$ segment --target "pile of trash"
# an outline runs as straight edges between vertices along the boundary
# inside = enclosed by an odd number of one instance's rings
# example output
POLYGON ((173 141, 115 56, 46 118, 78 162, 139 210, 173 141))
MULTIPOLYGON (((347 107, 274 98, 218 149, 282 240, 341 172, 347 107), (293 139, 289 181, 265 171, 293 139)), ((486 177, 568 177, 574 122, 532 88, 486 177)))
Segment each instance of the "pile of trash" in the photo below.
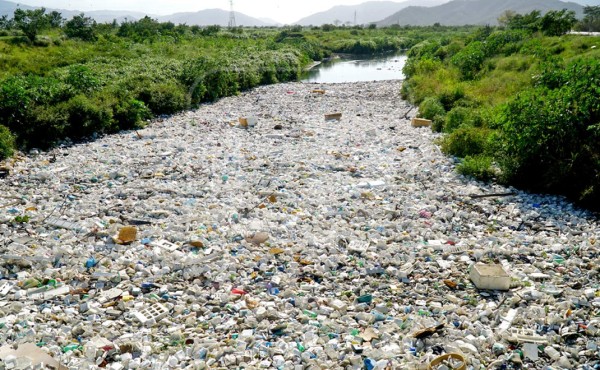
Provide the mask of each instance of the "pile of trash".
POLYGON ((453 171, 457 160, 444 156, 433 142, 437 135, 426 127, 412 127, 410 106, 399 98, 400 81, 328 85, 293 83, 262 87, 152 124, 145 128, 45 152, 38 151, 7 161, 0 183, 0 337, 0 368, 129 369, 229 368, 468 369, 593 369, 599 366, 600 305, 599 260, 600 227, 596 218, 558 197, 537 195, 465 178, 453 171))

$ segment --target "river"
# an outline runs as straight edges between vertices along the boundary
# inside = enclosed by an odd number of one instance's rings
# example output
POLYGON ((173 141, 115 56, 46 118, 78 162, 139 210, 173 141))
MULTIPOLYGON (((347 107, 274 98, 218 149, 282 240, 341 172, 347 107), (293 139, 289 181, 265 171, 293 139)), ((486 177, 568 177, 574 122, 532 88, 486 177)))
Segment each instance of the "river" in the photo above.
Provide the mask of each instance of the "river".
POLYGON ((358 82, 363 81, 378 81, 404 79, 402 69, 407 59, 406 54, 390 54, 370 56, 361 56, 351 55, 341 56, 330 61, 323 62, 309 70, 302 76, 302 82, 331 83, 358 82))

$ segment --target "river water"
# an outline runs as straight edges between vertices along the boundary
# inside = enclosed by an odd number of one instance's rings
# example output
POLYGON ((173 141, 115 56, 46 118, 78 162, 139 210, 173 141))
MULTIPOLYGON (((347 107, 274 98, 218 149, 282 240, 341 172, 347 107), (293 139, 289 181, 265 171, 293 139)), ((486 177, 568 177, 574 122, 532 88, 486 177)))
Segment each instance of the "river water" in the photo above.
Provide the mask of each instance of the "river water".
POLYGON ((378 81, 403 79, 402 69, 407 59, 406 54, 391 54, 371 56, 343 56, 330 61, 324 62, 305 72, 302 78, 302 82, 331 83, 337 83, 367 81, 378 81))

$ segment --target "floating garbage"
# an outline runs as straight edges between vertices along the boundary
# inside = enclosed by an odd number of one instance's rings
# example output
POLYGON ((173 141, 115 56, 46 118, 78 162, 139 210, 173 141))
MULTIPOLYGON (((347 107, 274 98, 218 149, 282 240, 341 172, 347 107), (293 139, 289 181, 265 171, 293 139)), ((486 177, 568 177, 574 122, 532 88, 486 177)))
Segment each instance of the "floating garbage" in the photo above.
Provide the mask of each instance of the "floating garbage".
POLYGON ((598 350, 600 327, 600 227, 597 219, 559 197, 533 194, 465 178, 454 171, 457 161, 442 154, 435 143, 439 135, 428 129, 413 129, 407 116, 412 107, 398 99, 400 81, 347 84, 278 84, 261 87, 150 124, 142 129, 102 137, 95 141, 34 152, 13 162, 0 186, 0 368, 42 368, 91 369, 269 368, 288 369, 431 369, 592 368, 599 365, 598 350), (343 111, 344 125, 323 121, 325 115, 343 111), (256 118, 253 129, 239 129, 241 116, 249 127, 256 118))

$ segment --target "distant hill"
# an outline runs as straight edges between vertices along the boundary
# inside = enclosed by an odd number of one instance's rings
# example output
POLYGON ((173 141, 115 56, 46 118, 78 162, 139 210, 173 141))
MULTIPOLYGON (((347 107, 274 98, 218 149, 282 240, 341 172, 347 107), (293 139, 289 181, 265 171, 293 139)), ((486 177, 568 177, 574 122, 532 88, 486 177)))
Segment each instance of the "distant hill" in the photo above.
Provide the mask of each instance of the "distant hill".
MULTIPOLYGON (((178 24, 197 25, 202 26, 211 25, 215 25, 227 26, 229 21, 229 11, 218 9, 209 9, 196 12, 177 13, 165 16, 158 16, 141 12, 110 10, 89 11, 83 12, 85 15, 94 19, 100 23, 109 23, 116 19, 119 23, 125 21, 134 21, 142 18, 147 15, 162 22, 169 21, 178 24)), ((268 26, 277 25, 276 21, 264 21, 236 12, 235 15, 237 25, 248 26, 268 26)), ((20 8, 26 10, 35 9, 36 7, 21 5, 10 1, 0 0, 0 16, 5 15, 12 17, 15 9, 20 8)), ((81 14, 82 11, 46 8, 48 13, 55 10, 61 13, 64 18, 69 19, 76 15, 81 14)))
POLYGON ((26 10, 30 10, 35 8, 30 6, 24 5, 20 5, 16 3, 11 2, 2 0, 0 0, 0 16, 6 15, 11 16, 13 15, 15 10, 19 8, 26 10))
MULTIPOLYGON (((213 25, 228 26, 230 13, 228 11, 220 9, 209 9, 196 12, 190 12, 176 13, 171 15, 159 17, 158 21, 165 22, 169 21, 178 24, 196 25, 200 26, 213 25)), ((241 26, 256 26, 260 27, 274 25, 262 21, 256 18, 251 17, 241 13, 235 12, 236 25, 241 26)))
MULTIPOLYGON (((137 20, 147 15, 141 12, 122 11, 102 10, 97 11, 92 11, 84 12, 86 16, 88 16, 100 23, 107 23, 112 22, 115 18, 118 22, 137 20)), ((25 10, 31 10, 38 7, 33 7, 3 0, 0 0, 0 16, 6 15, 12 17, 16 9, 19 8, 25 10)), ((46 8, 47 12, 56 11, 60 12, 64 18, 69 19, 76 15, 82 14, 82 11, 77 11, 61 9, 46 8)))
POLYGON ((521 14, 528 13, 534 10, 539 10, 544 13, 550 10, 557 10, 566 9, 575 11, 579 18, 583 16, 583 6, 572 2, 564 2, 557 0, 454 0, 445 4, 429 8, 414 6, 408 7, 378 22, 378 26, 388 26, 393 24, 406 25, 432 25, 436 23, 443 25, 497 25, 497 19, 505 10, 512 10, 521 14))
POLYGON ((584 5, 592 6, 596 5, 600 5, 600 1, 598 0, 571 0, 574 2, 586 6, 584 5))
POLYGON ((443 4, 449 0, 408 0, 403 2, 385 1, 371 1, 352 6, 342 5, 333 7, 327 11, 319 12, 301 19, 293 24, 305 26, 312 25, 319 26, 325 24, 334 24, 339 22, 339 24, 354 24, 354 17, 356 12, 356 20, 357 24, 367 24, 379 21, 388 16, 409 6, 415 5, 432 6, 443 4))
MULTIPOLYGON (((92 18, 100 23, 109 23, 116 19, 117 22, 120 23, 126 21, 133 21, 141 19, 147 15, 155 19, 155 16, 151 15, 140 12, 124 11, 100 10, 98 11, 90 11, 84 12, 85 15, 92 18)), ((83 13, 80 11, 63 11, 63 17, 68 18, 83 13), (65 14, 66 12, 74 14, 67 17, 65 14)))
POLYGON ((269 25, 280 26, 283 24, 275 20, 270 18, 261 17, 257 18, 257 19, 269 25))

